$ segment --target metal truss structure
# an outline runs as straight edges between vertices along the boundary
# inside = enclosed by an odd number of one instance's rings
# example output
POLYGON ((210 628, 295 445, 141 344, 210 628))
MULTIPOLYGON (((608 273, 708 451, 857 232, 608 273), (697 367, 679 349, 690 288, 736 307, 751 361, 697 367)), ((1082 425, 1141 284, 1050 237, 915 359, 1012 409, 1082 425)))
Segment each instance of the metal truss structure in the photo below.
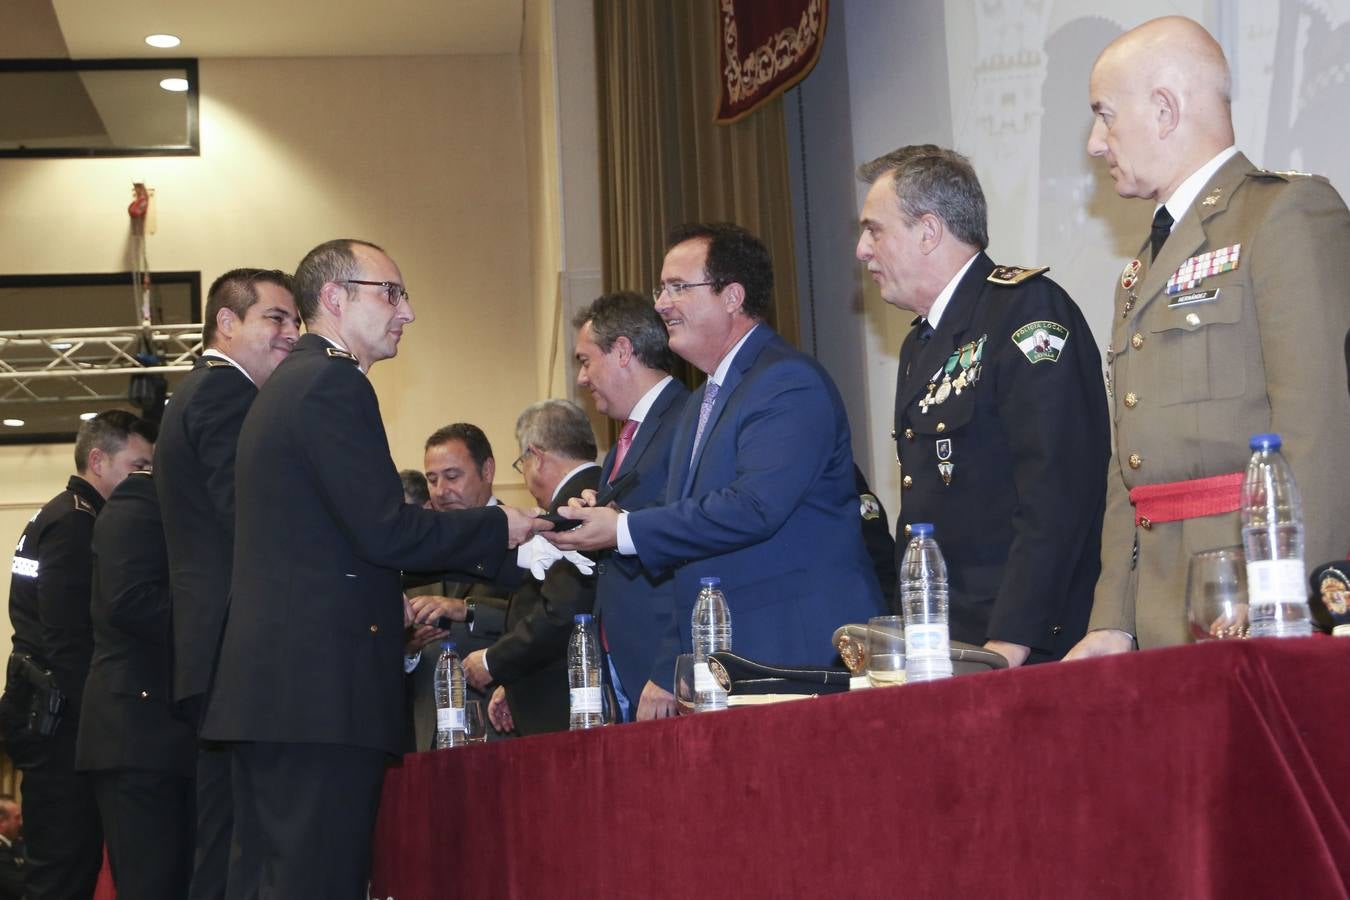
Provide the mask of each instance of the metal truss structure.
POLYGON ((13 331, 0 331, 0 401, 6 404, 125 399, 126 376, 140 374, 164 374, 189 371, 202 349, 202 324, 186 324, 13 331), (148 347, 164 364, 147 367, 137 356, 148 347), (115 381, 108 376, 123 376, 115 381))

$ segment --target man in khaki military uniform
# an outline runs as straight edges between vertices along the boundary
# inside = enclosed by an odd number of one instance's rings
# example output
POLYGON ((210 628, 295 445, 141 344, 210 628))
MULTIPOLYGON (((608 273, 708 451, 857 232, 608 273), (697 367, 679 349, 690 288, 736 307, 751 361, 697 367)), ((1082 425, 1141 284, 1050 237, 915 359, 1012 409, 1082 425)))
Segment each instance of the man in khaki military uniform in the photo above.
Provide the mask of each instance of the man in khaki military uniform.
POLYGON ((1344 473, 1343 448, 1350 443, 1350 399, 1340 388, 1341 342, 1350 324, 1350 211, 1325 178, 1256 169, 1233 145, 1228 67, 1221 48, 1203 28, 1189 19, 1168 17, 1150 21, 1113 41, 1096 61, 1089 89, 1095 118, 1087 151, 1106 160, 1119 195, 1157 202, 1153 233, 1117 279, 1111 347, 1108 352, 1116 430, 1102 543, 1102 569, 1088 631, 1067 659, 1185 642, 1184 602, 1189 558, 1197 551, 1241 543, 1240 487, 1251 433, 1279 432, 1303 496, 1307 560, 1343 558, 1350 543, 1350 480, 1344 473))

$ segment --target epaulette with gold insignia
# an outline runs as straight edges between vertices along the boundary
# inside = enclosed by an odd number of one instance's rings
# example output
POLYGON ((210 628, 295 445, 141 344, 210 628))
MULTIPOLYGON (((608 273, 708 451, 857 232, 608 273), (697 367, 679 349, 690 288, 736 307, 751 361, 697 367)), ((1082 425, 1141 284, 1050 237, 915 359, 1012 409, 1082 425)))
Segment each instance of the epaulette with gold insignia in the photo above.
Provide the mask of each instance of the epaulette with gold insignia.
POLYGON ((329 357, 342 359, 359 364, 357 357, 353 354, 345 350, 334 347, 327 347, 326 352, 329 357))
POLYGON ((209 368, 215 368, 224 367, 231 368, 234 366, 229 361, 216 357, 205 357, 205 365, 209 368))
POLYGON ((1049 270, 1049 266, 1030 268, 1004 265, 995 267, 986 280, 991 283, 1007 286, 1016 285, 1039 275, 1049 270))
POLYGON ((97 512, 93 505, 78 495, 72 495, 74 502, 74 508, 79 511, 85 512, 93 516, 97 516, 97 512))

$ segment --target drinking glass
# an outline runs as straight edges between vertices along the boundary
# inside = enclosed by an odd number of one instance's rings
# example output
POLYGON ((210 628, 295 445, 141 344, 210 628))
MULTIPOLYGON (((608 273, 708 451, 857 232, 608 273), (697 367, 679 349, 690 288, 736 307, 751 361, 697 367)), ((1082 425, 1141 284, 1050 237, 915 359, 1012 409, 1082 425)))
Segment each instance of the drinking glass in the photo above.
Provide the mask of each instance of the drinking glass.
POLYGON ((1205 641, 1218 639, 1242 639, 1248 636, 1248 601, 1245 557, 1241 547, 1227 547, 1193 554, 1190 561, 1186 594, 1187 614, 1191 636, 1194 641, 1205 641))
POLYGON ((866 671, 869 682, 873 687, 891 686, 905 683, 905 642, 903 632, 903 616, 873 616, 868 622, 866 671))
POLYGON ((465 706, 465 736, 469 744, 487 742, 487 718, 482 700, 474 699, 467 699, 465 706))
POLYGON ((674 684, 679 714, 693 714, 695 702, 694 683, 694 658, 692 653, 684 653, 677 656, 675 668, 675 679, 674 684))

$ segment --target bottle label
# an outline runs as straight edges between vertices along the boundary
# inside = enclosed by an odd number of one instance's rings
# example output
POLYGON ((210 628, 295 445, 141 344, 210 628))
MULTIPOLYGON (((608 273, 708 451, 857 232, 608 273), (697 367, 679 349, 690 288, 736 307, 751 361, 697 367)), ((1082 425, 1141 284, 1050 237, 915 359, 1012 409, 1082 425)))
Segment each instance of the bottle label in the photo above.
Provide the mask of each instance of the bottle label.
POLYGON ((1304 564, 1301 559, 1280 559, 1247 562, 1248 591, 1250 603, 1291 603, 1302 604, 1307 602, 1307 594, 1304 564))
POLYGON ((437 708, 437 728, 441 731, 465 729, 465 710, 461 707, 437 708))
POLYGON ((947 624, 912 624, 905 627, 906 656, 911 659, 921 660, 926 659, 947 659, 950 654, 949 632, 947 624))
POLYGON ((601 689, 598 685, 594 687, 570 688, 570 711, 574 714, 580 713, 585 714, 598 714, 602 712, 601 689))

